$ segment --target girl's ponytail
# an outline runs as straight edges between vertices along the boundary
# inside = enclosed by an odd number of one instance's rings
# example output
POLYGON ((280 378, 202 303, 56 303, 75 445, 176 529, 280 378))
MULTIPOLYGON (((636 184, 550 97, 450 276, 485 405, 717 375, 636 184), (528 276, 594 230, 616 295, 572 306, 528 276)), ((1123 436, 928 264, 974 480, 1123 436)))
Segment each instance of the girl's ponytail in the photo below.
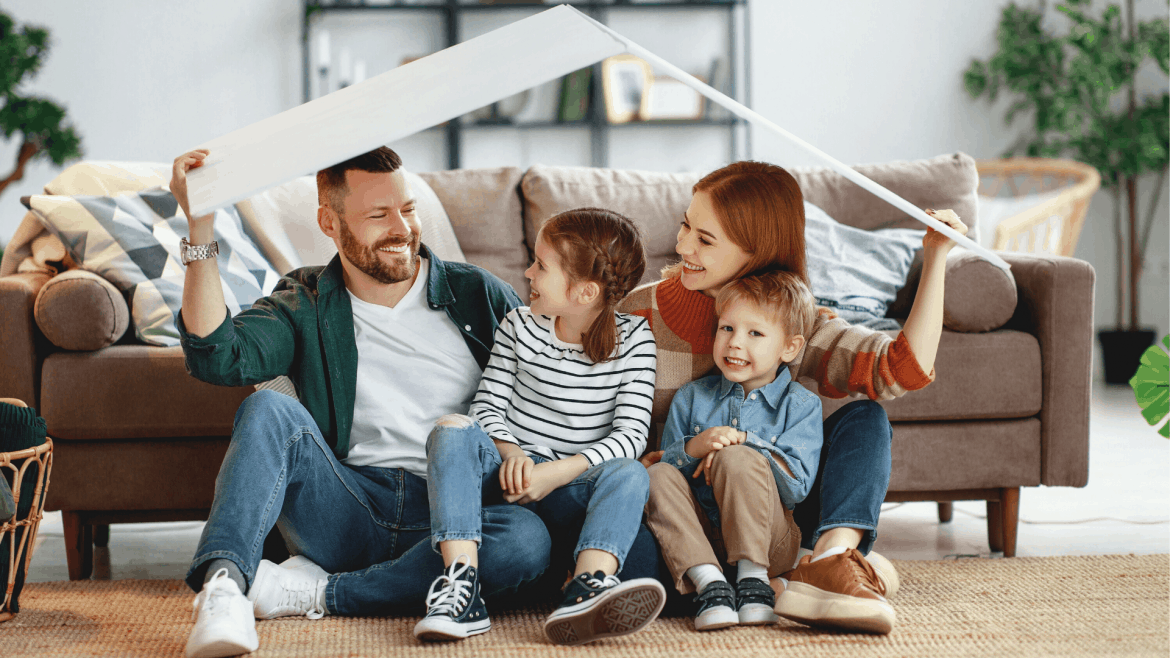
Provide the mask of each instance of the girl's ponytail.
POLYGON ((585 332, 582 341, 587 357, 596 364, 612 360, 617 356, 617 331, 614 312, 617 306, 639 282, 645 271, 645 252, 639 229, 630 219, 616 212, 595 208, 582 208, 561 213, 549 219, 541 228, 541 234, 558 253, 567 272, 575 281, 593 281, 599 286, 600 314, 585 332))

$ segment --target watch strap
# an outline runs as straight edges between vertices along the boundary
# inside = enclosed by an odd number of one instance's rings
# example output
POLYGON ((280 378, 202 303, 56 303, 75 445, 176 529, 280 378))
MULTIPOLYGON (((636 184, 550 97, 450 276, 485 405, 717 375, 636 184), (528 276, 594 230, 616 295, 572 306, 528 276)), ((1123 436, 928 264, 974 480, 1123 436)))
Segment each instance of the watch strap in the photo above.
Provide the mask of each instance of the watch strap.
POLYGON ((192 245, 186 238, 182 238, 180 244, 180 253, 182 264, 185 266, 194 261, 215 258, 219 252, 218 240, 206 244, 192 245))

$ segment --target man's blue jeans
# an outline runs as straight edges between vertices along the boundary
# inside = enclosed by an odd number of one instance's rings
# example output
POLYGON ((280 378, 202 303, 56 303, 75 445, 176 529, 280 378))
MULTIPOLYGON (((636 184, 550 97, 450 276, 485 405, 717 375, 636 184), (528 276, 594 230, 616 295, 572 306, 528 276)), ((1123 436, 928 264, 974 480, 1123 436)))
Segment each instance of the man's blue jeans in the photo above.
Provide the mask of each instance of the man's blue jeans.
POLYGON ((863 536, 858 550, 867 555, 876 539, 878 519, 890 480, 892 429, 885 411, 878 403, 871 400, 858 400, 844 405, 824 421, 824 441, 818 473, 808 497, 794 508, 794 519, 802 531, 802 547, 812 550, 822 533, 835 527, 850 527, 862 530, 863 536))
MULTIPOLYGON (((384 615, 410 607, 420 610, 432 580, 442 572, 443 562, 427 542, 431 527, 426 480, 399 469, 345 466, 334 455, 308 411, 295 399, 270 391, 260 391, 246 398, 237 413, 231 443, 217 478, 212 509, 186 580, 193 591, 201 589, 207 561, 223 557, 236 563, 251 586, 260 561, 264 539, 274 525, 279 528, 292 555, 304 555, 330 573, 324 602, 329 613, 349 616, 384 615)), ((483 546, 479 552, 484 596, 508 594, 539 577, 548 566, 551 539, 537 514, 515 505, 501 505, 482 508, 483 546)))
MULTIPOLYGON (((550 493, 541 500, 523 505, 539 515, 553 533, 562 529, 579 529, 579 536, 572 554, 574 561, 583 549, 603 550, 615 556, 621 569, 639 531, 643 507, 648 499, 649 479, 646 469, 637 461, 630 459, 611 459, 590 468, 572 481, 550 493)), ((427 440, 428 480, 431 509, 431 541, 437 547, 438 542, 452 540, 479 540, 487 535, 481 529, 479 505, 503 499, 499 483, 500 455, 494 443, 475 421, 465 419, 469 424, 463 427, 437 425, 427 440)), ((539 463, 547 460, 538 457, 533 460, 539 463)))

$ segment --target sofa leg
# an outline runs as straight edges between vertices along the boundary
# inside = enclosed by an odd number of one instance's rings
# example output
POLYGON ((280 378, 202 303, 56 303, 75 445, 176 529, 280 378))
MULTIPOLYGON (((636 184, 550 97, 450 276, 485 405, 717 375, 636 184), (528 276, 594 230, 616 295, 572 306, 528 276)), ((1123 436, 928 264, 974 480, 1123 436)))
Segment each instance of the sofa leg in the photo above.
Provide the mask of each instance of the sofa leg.
POLYGON ((69 578, 71 581, 87 579, 91 576, 93 565, 93 541, 92 526, 84 522, 79 512, 62 511, 63 530, 69 578))
POLYGON ((1001 506, 1002 548, 1005 557, 1014 557, 1016 553, 1017 533, 1019 513, 1019 504, 1020 488, 1003 488, 1001 492, 1001 506))
POLYGON ((110 526, 107 524, 96 524, 92 526, 93 528, 93 534, 94 546, 104 548, 108 547, 110 535, 110 526))
POLYGON ((937 502, 938 510, 939 523, 948 523, 952 521, 953 517, 953 502, 937 502))
POLYGON ((989 545, 992 552, 998 552, 1003 551, 1004 546, 1003 525, 1003 519, 1001 503, 997 500, 988 500, 986 504, 989 545))

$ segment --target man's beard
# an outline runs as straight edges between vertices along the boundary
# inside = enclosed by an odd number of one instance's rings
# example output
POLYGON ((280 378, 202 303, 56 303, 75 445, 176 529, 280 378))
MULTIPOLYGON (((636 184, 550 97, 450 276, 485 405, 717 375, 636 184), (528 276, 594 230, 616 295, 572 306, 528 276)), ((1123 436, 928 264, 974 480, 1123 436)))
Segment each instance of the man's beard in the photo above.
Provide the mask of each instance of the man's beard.
POLYGON ((405 281, 413 278, 418 268, 419 234, 413 231, 407 240, 391 238, 385 239, 370 247, 363 244, 349 231, 346 221, 340 220, 341 249, 346 258, 360 271, 382 284, 390 284, 405 281), (386 263, 379 257, 377 249, 399 246, 405 243, 410 244, 407 251, 408 259, 404 262, 386 263))

